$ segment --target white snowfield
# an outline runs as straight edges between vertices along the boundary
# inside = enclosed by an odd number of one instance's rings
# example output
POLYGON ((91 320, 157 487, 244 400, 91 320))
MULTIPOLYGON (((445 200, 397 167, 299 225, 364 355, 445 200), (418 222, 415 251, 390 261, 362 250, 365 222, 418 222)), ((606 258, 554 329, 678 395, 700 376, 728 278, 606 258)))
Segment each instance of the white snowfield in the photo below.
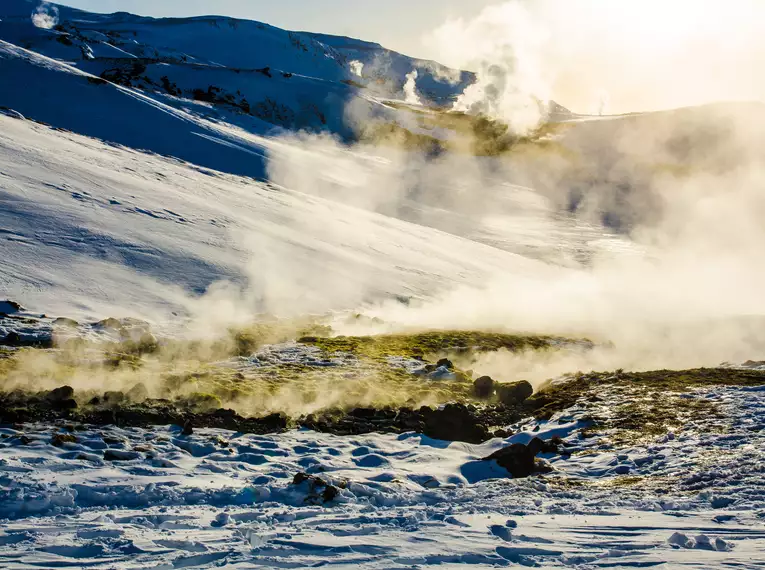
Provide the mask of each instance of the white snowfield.
POLYGON ((765 463, 762 389, 722 388, 696 391, 688 397, 711 399, 723 405, 727 419, 688 424, 682 433, 615 451, 598 438, 581 438, 577 429, 587 424, 584 411, 573 409, 546 422, 520 424, 516 436, 479 445, 448 443, 413 434, 339 437, 303 431, 271 436, 242 435, 216 430, 198 430, 184 437, 178 428, 122 429, 113 426, 70 433, 47 426, 0 429, 0 511, 7 520, 0 531, 0 565, 4 568, 302 568, 328 565, 339 568, 569 567, 574 568, 755 568, 765 566, 765 463), (557 471, 543 477, 515 480, 504 478, 501 467, 481 459, 505 444, 561 435, 575 453, 569 457, 545 455, 557 471), (338 487, 338 495, 328 502, 308 481, 293 485, 293 477, 304 471, 338 487), (73 435, 77 440, 52 442, 57 435, 73 435))
POLYGON ((419 296, 461 284, 475 284, 500 271, 523 273, 549 270, 542 263, 449 234, 297 192, 109 144, 0 114, 0 287, 5 295, 40 313, 87 317, 118 315, 142 317, 159 322, 171 312, 185 313, 193 309, 195 299, 216 282, 233 282, 257 291, 266 309, 287 302, 317 309, 351 308, 363 302, 395 294, 419 296))

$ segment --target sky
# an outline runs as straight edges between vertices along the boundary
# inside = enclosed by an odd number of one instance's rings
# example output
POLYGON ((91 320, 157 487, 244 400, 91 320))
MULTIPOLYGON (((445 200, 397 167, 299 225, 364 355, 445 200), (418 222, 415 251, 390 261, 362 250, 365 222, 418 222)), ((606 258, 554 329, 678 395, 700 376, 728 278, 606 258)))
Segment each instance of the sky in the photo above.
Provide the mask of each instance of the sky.
POLYGON ((620 113, 674 108, 728 100, 765 100, 765 33, 765 0, 243 0, 59 0, 69 5, 95 12, 125 11, 148 16, 185 16, 215 14, 262 21, 285 29, 345 35, 377 43, 410 56, 431 59, 452 67, 479 72, 479 84, 471 95, 476 99, 492 98, 491 105, 506 112, 536 107, 525 102, 552 99, 578 112, 620 113))
POLYGON ((433 48, 423 44, 422 38, 447 19, 474 16, 487 6, 499 0, 374 0, 58 0, 59 3, 94 12, 107 13, 121 11, 156 17, 205 15, 214 14, 256 20, 287 29, 343 35, 380 43, 386 47, 412 56, 431 59, 438 57, 433 48))

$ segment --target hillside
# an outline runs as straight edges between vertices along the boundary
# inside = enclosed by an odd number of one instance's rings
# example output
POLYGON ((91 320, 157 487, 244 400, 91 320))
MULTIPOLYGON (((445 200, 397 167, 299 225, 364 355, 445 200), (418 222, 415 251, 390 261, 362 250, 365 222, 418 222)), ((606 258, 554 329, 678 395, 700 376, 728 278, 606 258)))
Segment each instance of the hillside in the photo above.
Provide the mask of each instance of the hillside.
POLYGON ((353 102, 364 115, 393 112, 380 103, 380 98, 402 98, 407 75, 417 70, 425 94, 436 104, 447 105, 473 79, 471 74, 457 72, 436 64, 409 58, 375 45, 348 39, 286 31, 262 23, 215 16, 179 19, 156 19, 125 14, 95 15, 61 6, 49 5, 57 14, 56 25, 49 29, 37 28, 30 18, 38 3, 30 0, 9 0, 0 7, 0 39, 73 66, 80 70, 132 89, 169 106, 190 108, 198 115, 221 120, 250 131, 262 120, 273 127, 327 131, 344 138, 353 138, 354 132, 345 122, 345 109, 353 102))
POLYGON ((523 134, 497 118, 454 111, 452 103, 477 77, 357 39, 283 30, 260 23, 219 16, 156 19, 124 13, 95 14, 31 0, 0 0, 0 567, 15 570, 47 568, 137 569, 366 568, 752 568, 765 566, 765 302, 763 295, 765 104, 733 103, 615 116, 577 116, 558 103, 538 101, 544 120, 523 134))

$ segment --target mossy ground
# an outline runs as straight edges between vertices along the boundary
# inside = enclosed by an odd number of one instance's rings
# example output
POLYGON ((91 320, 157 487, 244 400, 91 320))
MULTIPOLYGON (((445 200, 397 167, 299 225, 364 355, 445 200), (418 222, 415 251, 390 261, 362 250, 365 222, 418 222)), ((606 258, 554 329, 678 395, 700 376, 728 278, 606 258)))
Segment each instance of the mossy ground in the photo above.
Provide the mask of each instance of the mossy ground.
POLYGON ((765 386, 765 371, 722 368, 710 368, 678 371, 672 370, 576 374, 566 382, 551 384, 543 388, 531 398, 529 404, 536 407, 535 416, 545 418, 578 404, 592 409, 592 425, 582 432, 587 437, 605 436, 614 445, 629 444, 657 437, 671 431, 680 430, 691 421, 704 420, 710 424, 723 417, 722 412, 714 401, 694 396, 693 391, 700 388, 720 386, 765 386))
POLYGON ((401 356, 411 358, 423 358, 439 356, 454 352, 490 352, 502 349, 517 351, 528 349, 539 350, 549 349, 555 337, 532 335, 519 335, 502 333, 471 331, 427 331, 418 333, 371 336, 338 337, 324 338, 311 336, 300 338, 299 342, 319 347, 327 353, 345 352, 364 358, 378 359, 393 356, 401 356))
MULTIPOLYGON (((372 336, 329 336, 330 330, 321 323, 307 321, 298 323, 266 323, 231 332, 228 337, 208 344, 169 342, 151 353, 122 351, 116 345, 101 351, 79 347, 76 352, 58 349, 32 349, 0 350, 0 389, 38 391, 65 385, 74 385, 78 402, 83 404, 105 391, 122 390, 126 392, 139 383, 146 385, 150 397, 174 401, 192 409, 232 408, 241 414, 257 416, 279 411, 296 416, 332 409, 345 410, 356 408, 410 408, 454 402, 481 405, 492 403, 474 399, 472 376, 464 370, 455 369, 456 380, 438 381, 419 376, 390 362, 391 356, 434 363, 438 358, 498 351, 555 350, 562 339, 547 336, 511 334, 487 331, 430 331, 372 336), (282 342, 298 336, 300 345, 313 349, 315 354, 327 360, 251 364, 237 357, 253 354, 265 344, 282 342)), ((706 419, 713 423, 721 413, 714 401, 692 395, 695 388, 726 385, 765 386, 765 372, 730 369, 700 369, 680 371, 578 373, 543 387, 524 404, 529 414, 544 419, 579 404, 590 411, 592 422, 582 435, 604 438, 614 445, 629 444, 680 429, 691 420, 706 419)))

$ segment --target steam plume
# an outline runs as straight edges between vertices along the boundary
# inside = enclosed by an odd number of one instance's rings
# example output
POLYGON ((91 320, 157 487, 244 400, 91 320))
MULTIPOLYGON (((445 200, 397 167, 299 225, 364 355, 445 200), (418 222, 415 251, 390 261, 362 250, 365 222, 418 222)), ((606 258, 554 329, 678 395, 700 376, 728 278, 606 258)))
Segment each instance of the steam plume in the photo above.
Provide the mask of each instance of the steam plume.
POLYGON ((57 25, 59 20, 59 15, 58 8, 46 2, 42 2, 36 9, 31 18, 34 25, 39 28, 46 29, 50 29, 57 25))

